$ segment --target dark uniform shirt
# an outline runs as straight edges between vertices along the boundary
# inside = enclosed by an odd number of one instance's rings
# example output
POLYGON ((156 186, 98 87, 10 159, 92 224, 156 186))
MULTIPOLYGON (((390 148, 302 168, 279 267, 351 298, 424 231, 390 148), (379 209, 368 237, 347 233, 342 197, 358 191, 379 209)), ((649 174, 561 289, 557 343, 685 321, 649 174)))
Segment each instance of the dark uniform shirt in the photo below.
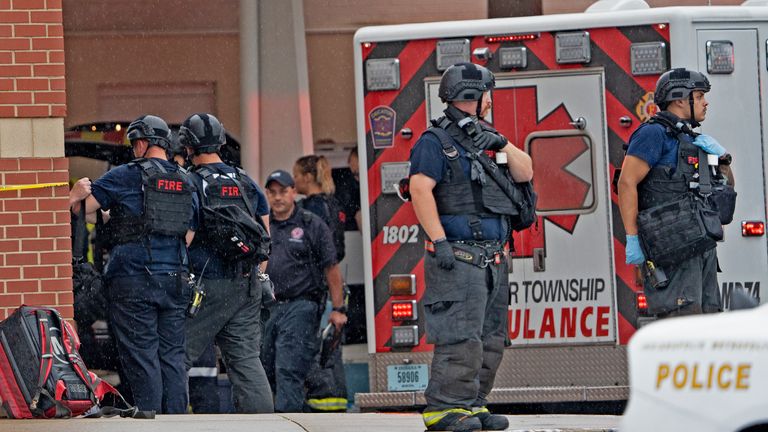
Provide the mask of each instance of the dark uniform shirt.
MULTIPOLYGON (((449 164, 444 154, 442 146, 438 138, 431 133, 422 136, 411 151, 410 162, 411 162, 410 175, 423 174, 439 183, 447 175, 449 164)), ((440 220, 449 241, 464 240, 474 240, 467 215, 440 215, 440 220)), ((481 217, 483 236, 483 240, 498 240, 505 241, 501 217, 481 217)), ((455 145, 460 155, 459 159, 465 178, 470 179, 470 165, 468 159, 464 157, 466 153, 461 146, 455 145)))
MULTIPOLYGON (((217 279, 230 278, 234 277, 237 269, 234 263, 224 261, 213 251, 198 242, 193 242, 189 249, 190 259, 193 271, 199 277, 204 267, 205 269, 203 276, 207 279, 217 279)), ((240 176, 239 181, 248 191, 247 197, 250 201, 257 217, 268 215, 269 211, 268 203, 264 194, 254 181, 249 177, 240 176)), ((236 173, 236 169, 223 163, 205 164, 215 172, 236 173)), ((199 175, 193 172, 190 177, 199 194, 203 193, 208 183, 204 184, 203 178, 199 175)))
POLYGON ((657 124, 645 124, 640 126, 630 139, 627 154, 637 157, 643 160, 652 168, 658 166, 663 166, 676 168, 677 163, 678 143, 677 138, 667 134, 664 126, 657 124))
POLYGON ((275 285, 275 295, 278 300, 285 300, 309 294, 324 289, 324 270, 336 263, 336 253, 331 234, 326 224, 317 215, 301 210, 297 206, 292 215, 287 220, 277 221, 270 217, 270 224, 272 243, 272 250, 266 271, 275 285), (310 214, 307 223, 302 213, 310 214))
MULTIPOLYGON (((188 263, 184 238, 155 234, 149 234, 146 239, 117 245, 110 251, 110 257, 105 270, 105 275, 108 279, 120 276, 135 276, 148 273, 159 274, 186 271, 188 263)), ((142 168, 136 164, 127 164, 113 168, 92 184, 92 194, 103 210, 114 209, 119 204, 125 207, 127 211, 134 215, 143 215, 144 197, 142 183, 142 168)), ((197 230, 198 198, 193 194, 193 210, 189 225, 190 230, 197 230)), ((179 168, 174 163, 161 159, 156 159, 171 173, 179 168)))

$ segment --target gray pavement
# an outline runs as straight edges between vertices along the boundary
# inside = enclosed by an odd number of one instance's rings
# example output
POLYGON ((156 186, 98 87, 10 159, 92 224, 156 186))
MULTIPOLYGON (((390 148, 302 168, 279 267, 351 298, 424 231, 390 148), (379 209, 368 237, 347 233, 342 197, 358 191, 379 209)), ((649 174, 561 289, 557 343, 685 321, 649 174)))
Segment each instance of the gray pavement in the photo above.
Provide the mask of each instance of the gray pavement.
MULTIPOLYGON (((45 431, 68 432, 210 432, 215 431, 238 432, 346 432, 375 431, 400 432, 423 431, 424 427, 420 414, 364 413, 362 414, 289 414, 235 415, 161 415, 153 420, 139 420, 115 418, 101 419, 25 420, 0 419, 0 432, 38 432, 45 431)), ((526 431, 571 431, 575 432, 598 431, 615 431, 619 422, 620 416, 594 415, 509 415, 510 425, 509 431, 519 432, 526 431)))

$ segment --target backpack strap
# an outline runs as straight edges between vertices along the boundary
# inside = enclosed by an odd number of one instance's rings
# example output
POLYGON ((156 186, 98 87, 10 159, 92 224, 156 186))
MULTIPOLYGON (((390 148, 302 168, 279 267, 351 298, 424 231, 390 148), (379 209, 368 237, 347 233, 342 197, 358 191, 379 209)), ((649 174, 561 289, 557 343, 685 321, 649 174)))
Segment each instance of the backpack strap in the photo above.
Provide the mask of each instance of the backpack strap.
POLYGON ((41 359, 37 384, 29 407, 32 412, 41 411, 36 407, 44 390, 43 388, 50 374, 52 368, 53 360, 52 350, 49 335, 49 321, 45 309, 35 309, 34 312, 39 331, 41 347, 41 359))

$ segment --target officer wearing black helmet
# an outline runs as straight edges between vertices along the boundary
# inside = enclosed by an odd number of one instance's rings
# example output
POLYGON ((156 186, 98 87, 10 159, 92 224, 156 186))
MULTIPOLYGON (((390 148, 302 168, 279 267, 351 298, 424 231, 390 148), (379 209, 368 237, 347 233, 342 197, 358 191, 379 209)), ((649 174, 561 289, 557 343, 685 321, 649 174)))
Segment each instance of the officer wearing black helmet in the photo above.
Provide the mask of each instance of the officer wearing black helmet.
POLYGON ((115 334, 124 374, 139 410, 154 410, 159 413, 185 413, 187 408, 186 374, 184 367, 184 333, 185 311, 190 295, 187 278, 188 260, 186 246, 194 237, 198 202, 191 183, 177 165, 168 161, 171 133, 165 121, 156 116, 146 115, 138 118, 128 126, 126 133, 136 159, 127 164, 114 168, 92 183, 86 178, 79 180, 69 194, 73 212, 80 213, 79 202, 84 199, 86 216, 93 221, 97 211, 107 210, 109 218, 107 225, 113 226, 117 239, 105 269, 111 326, 115 334))
MULTIPOLYGON (((240 413, 269 413, 274 411, 271 390, 260 360, 261 334, 261 288, 257 263, 250 261, 227 261, 214 247, 227 240, 211 236, 206 228, 205 219, 201 216, 201 228, 189 249, 193 273, 201 279, 207 293, 196 316, 187 321, 187 367, 189 368, 214 341, 219 346, 227 368, 227 373, 232 384, 235 409, 240 413)), ((267 228, 269 210, 266 198, 254 181, 242 170, 223 163, 219 151, 226 142, 224 128, 218 119, 210 114, 201 113, 192 115, 184 121, 179 131, 179 141, 187 150, 192 167, 191 173, 202 207, 232 205, 238 206, 251 217, 260 220, 267 228)))
POLYGON ((410 153, 410 193, 416 215, 429 240, 424 260, 426 287, 424 297, 427 341, 435 345, 430 377, 425 395, 427 406, 422 416, 428 430, 505 430, 509 424, 506 417, 488 412, 486 398, 492 389, 496 371, 502 359, 507 329, 507 310, 509 297, 507 263, 503 247, 511 233, 509 215, 516 213, 515 206, 476 159, 486 151, 501 153, 505 156, 510 179, 520 183, 530 181, 533 175, 531 159, 482 119, 491 109, 490 91, 496 83, 489 69, 470 63, 460 63, 446 69, 440 82, 439 96, 447 105, 445 116, 432 121, 433 127, 423 134, 410 153))
MULTIPOLYGON (((690 199, 698 206, 708 206, 708 201, 700 185, 705 183, 698 166, 708 163, 700 157, 709 154, 723 156, 722 163, 728 163, 725 149, 713 138, 707 135, 694 133, 691 129, 699 126, 706 116, 708 104, 705 95, 711 87, 707 77, 700 72, 679 68, 663 73, 656 84, 654 100, 661 111, 637 129, 631 136, 618 183, 619 206, 626 233, 626 264, 646 265, 646 250, 653 245, 639 236, 638 215, 681 200, 690 199)), ((717 263, 714 239, 704 247, 694 246, 688 249, 693 256, 680 255, 681 261, 663 266, 668 286, 655 285, 647 277, 643 288, 647 298, 649 312, 660 318, 681 315, 718 312, 722 310, 716 275, 717 263)), ((695 213, 686 224, 691 227, 699 224, 699 213, 695 213)), ((720 224, 715 222, 715 230, 720 224)))

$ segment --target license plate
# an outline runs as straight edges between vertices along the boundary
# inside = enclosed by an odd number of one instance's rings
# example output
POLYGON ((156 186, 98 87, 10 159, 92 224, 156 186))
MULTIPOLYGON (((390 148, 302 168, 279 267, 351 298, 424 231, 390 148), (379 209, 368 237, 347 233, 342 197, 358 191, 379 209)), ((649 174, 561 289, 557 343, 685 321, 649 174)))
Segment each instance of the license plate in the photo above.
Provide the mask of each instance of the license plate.
POLYGON ((411 391, 426 390, 428 381, 428 365, 424 364, 412 364, 408 365, 391 365, 387 366, 387 377, 388 391, 411 391))

